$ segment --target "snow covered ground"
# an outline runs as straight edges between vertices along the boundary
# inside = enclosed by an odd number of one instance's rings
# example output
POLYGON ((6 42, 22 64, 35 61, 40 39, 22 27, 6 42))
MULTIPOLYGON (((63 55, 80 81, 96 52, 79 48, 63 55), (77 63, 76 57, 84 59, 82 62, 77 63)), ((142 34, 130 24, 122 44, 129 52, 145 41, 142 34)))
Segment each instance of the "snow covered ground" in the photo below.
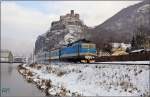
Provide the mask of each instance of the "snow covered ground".
POLYGON ((51 80, 51 87, 48 88, 48 93, 52 95, 58 95, 62 90, 65 91, 65 96, 79 95, 84 96, 149 96, 150 94, 150 85, 149 81, 150 73, 150 66, 148 65, 125 65, 97 64, 84 64, 64 63, 53 63, 49 65, 41 65, 39 64, 32 67, 26 66, 28 65, 23 65, 23 67, 35 74, 32 77, 35 82, 41 79, 47 80, 51 80))

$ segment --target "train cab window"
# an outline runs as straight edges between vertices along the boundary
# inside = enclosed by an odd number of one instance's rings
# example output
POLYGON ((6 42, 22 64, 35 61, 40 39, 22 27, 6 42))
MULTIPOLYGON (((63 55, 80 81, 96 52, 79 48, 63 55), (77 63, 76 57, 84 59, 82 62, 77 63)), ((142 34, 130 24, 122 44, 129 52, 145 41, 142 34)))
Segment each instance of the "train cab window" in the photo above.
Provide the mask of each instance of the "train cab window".
POLYGON ((89 48, 89 44, 82 44, 82 48, 89 48))
POLYGON ((89 44, 89 48, 96 48, 95 44, 89 44))

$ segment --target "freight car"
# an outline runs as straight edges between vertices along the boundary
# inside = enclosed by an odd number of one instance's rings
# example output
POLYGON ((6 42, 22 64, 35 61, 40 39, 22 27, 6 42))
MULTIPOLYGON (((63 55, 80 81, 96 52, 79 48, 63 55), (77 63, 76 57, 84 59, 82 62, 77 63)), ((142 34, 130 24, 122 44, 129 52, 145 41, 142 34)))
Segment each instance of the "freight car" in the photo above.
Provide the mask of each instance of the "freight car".
POLYGON ((76 41, 65 46, 60 48, 56 49, 50 51, 50 61, 57 60, 61 61, 65 61, 80 62, 84 62, 88 63, 95 62, 95 58, 97 53, 96 52, 96 45, 92 43, 91 42, 84 39, 82 39, 77 41, 76 41))

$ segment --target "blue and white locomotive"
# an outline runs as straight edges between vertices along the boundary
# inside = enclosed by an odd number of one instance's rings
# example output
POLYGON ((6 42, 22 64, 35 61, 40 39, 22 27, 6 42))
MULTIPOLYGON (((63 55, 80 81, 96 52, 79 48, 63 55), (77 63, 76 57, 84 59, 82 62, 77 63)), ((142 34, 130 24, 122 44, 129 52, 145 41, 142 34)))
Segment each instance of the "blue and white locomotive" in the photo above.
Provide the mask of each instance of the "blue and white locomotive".
POLYGON ((96 45, 92 43, 91 42, 84 39, 80 40, 79 40, 75 42, 68 44, 68 45, 61 48, 55 49, 50 51, 50 61, 57 60, 61 61, 65 61, 80 62, 87 62, 85 63, 95 62, 95 60, 94 60, 97 54, 96 53, 96 45))

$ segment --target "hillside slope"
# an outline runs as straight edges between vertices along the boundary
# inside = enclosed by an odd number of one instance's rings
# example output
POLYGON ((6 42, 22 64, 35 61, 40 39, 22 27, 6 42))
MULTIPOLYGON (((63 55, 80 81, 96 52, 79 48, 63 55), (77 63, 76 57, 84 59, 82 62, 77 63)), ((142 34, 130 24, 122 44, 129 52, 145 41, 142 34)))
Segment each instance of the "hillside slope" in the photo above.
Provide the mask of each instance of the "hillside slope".
POLYGON ((133 5, 122 10, 112 17, 106 21, 104 23, 97 26, 93 29, 89 31, 88 39, 89 38, 93 41, 97 43, 97 44, 101 44, 97 42, 99 42, 103 41, 104 42, 108 41, 121 42, 129 42, 131 40, 133 33, 135 33, 137 29, 138 28, 142 27, 147 35, 150 35, 150 2, 149 0, 147 0, 142 2, 141 2, 137 4, 133 5))

